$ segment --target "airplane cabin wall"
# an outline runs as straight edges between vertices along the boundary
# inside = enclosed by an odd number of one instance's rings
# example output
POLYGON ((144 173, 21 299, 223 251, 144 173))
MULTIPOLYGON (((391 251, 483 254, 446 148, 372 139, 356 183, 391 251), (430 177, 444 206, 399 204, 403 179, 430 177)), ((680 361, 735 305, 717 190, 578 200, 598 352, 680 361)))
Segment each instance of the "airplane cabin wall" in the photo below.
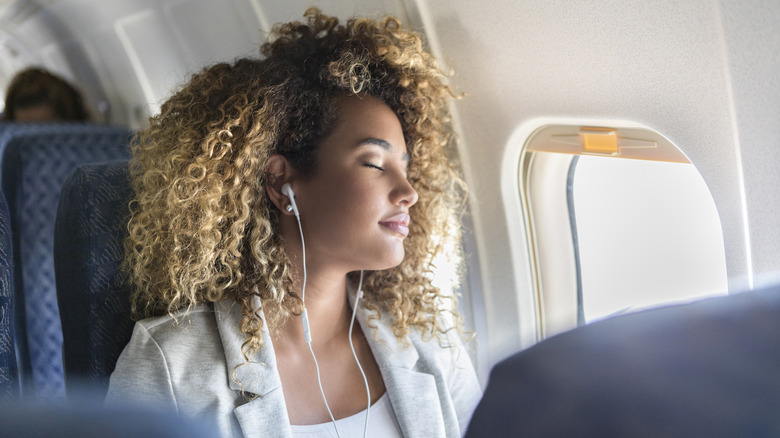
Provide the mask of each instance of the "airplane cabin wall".
POLYGON ((780 2, 751 0, 747 1, 723 1, 721 7, 725 38, 728 55, 731 83, 732 122, 736 130, 734 142, 738 144, 744 176, 747 221, 749 225, 749 240, 751 248, 751 262, 754 282, 758 283, 775 278, 780 265, 780 228, 776 225, 780 214, 777 191, 780 185, 780 103, 780 2))
POLYGON ((714 198, 723 228, 730 290, 735 291, 752 285, 753 277, 780 268, 775 190, 778 185, 780 98, 780 31, 780 3, 773 1, 624 1, 572 2, 561 0, 496 0, 487 4, 465 0, 418 0, 419 10, 428 12, 427 32, 434 35, 444 62, 455 71, 453 83, 468 95, 457 103, 463 159, 472 192, 471 211, 479 252, 487 333, 477 337, 487 342, 491 362, 537 340, 536 313, 523 219, 515 210, 519 207, 518 164, 523 141, 539 126, 550 122, 582 124, 638 123, 652 128, 675 143, 700 171, 714 198), (509 241, 521 244, 512 248, 509 241))

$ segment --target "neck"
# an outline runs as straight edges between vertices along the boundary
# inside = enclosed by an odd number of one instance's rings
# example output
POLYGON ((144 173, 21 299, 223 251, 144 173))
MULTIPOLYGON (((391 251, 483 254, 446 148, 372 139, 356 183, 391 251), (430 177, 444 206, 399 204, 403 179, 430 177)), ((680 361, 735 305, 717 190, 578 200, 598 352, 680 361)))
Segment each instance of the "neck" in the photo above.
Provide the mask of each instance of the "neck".
MULTIPOLYGON (((304 305, 308 315, 310 330, 313 343, 319 345, 327 344, 333 341, 344 341, 347 337, 352 310, 348 304, 347 295, 347 276, 345 272, 332 272, 312 266, 307 268, 307 281, 304 300, 304 305)), ((286 321, 280 335, 284 342, 291 342, 295 345, 305 345, 302 321, 302 317, 293 317, 286 321)), ((295 276, 296 280, 294 288, 300 295, 302 287, 302 273, 295 276)))
MULTIPOLYGON (((292 263, 294 283, 293 290, 303 298, 308 317, 311 336, 313 345, 321 345, 346 340, 352 311, 347 301, 347 275, 349 271, 346 267, 334 264, 332 260, 306 252, 306 275, 305 292, 303 283, 304 277, 302 251, 297 222, 292 218, 282 222, 282 229, 287 245, 287 251, 292 263)), ((305 346, 302 317, 290 317, 281 329, 275 343, 280 341, 295 346, 305 346)))

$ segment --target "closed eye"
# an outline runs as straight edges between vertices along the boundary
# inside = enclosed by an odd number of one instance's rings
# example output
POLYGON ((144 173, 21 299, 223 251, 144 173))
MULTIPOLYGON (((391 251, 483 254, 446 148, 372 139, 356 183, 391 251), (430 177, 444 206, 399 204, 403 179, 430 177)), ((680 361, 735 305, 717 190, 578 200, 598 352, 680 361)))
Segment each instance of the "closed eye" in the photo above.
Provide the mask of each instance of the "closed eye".
POLYGON ((366 162, 366 163, 362 164, 367 167, 376 169, 380 171, 384 172, 385 169, 377 165, 375 165, 371 163, 366 162))

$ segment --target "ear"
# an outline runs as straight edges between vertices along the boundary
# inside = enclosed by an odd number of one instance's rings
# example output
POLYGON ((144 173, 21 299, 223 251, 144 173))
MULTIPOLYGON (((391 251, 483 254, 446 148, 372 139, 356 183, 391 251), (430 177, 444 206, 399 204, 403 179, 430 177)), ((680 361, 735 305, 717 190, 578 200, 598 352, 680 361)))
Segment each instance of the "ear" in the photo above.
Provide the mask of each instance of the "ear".
POLYGON ((294 170, 285 157, 279 154, 273 154, 268 159, 266 167, 265 190, 267 195, 271 201, 282 214, 293 215, 293 213, 286 211, 286 206, 290 204, 288 197, 280 191, 282 187, 285 183, 292 183, 294 175, 294 170))

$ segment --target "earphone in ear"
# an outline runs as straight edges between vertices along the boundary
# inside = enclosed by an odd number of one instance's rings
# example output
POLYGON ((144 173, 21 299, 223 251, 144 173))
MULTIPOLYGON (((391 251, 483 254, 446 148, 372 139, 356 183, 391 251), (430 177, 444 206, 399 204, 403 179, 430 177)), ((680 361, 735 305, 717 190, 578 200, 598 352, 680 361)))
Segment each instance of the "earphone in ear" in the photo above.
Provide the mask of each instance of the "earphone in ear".
POLYGON ((289 199, 293 210, 296 217, 299 217, 299 212, 295 200, 295 196, 290 184, 285 182, 281 189, 282 194, 286 195, 289 199))

